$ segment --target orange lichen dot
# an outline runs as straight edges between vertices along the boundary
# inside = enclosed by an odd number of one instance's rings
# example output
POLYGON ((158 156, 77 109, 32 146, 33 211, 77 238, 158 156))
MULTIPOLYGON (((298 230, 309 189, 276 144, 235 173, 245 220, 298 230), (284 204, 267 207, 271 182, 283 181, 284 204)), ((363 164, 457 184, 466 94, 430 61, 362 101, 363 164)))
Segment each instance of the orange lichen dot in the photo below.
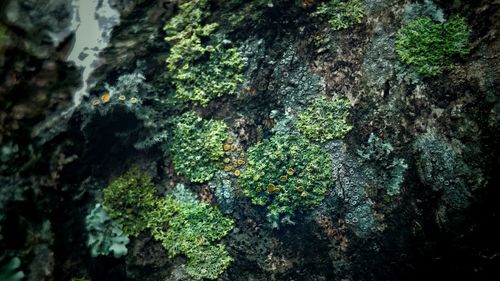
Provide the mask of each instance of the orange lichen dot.
POLYGON ((92 105, 95 106, 99 105, 100 103, 99 99, 95 99, 92 101, 92 105))
POLYGON ((289 179, 288 178, 286 175, 282 175, 284 176, 280 176, 280 181, 285 182, 289 179))
POLYGON ((246 162, 242 159, 238 159, 238 164, 240 165, 244 165, 245 163, 246 162))
POLYGON ((293 168, 289 168, 287 171, 288 176, 289 175, 293 175, 295 172, 293 168))
POLYGON ((229 137, 227 139, 227 143, 230 144, 234 143, 233 142, 233 138, 229 137))
POLYGON ((102 104, 103 103, 108 103, 110 100, 111 96, 109 92, 105 92, 101 97, 102 104))
POLYGON ((118 99, 121 101, 125 101, 126 99, 127 98, 123 95, 120 95, 118 99))
POLYGON ((255 181, 259 180, 260 176, 258 175, 254 175, 253 178, 254 182, 255 181))
POLYGON ((231 150, 234 151, 237 149, 237 146, 234 144, 231 145, 231 150))
POLYGON ((224 171, 228 172, 232 170, 232 167, 228 165, 227 164, 224 168, 224 171))
POLYGON ((223 162, 227 164, 231 162, 230 158, 226 158, 223 160, 225 161, 223 162))
POLYGON ((230 145, 226 144, 224 144, 223 148, 226 152, 227 151, 230 149, 230 145))
POLYGON ((235 170, 234 173, 235 176, 238 177, 240 176, 240 171, 239 170, 235 170))
POLYGON ((132 97, 131 99, 130 97, 130 103, 134 104, 138 102, 138 99, 136 97, 132 97))
POLYGON ((296 187, 296 191, 300 193, 304 192, 304 187, 300 186, 298 187, 296 187))

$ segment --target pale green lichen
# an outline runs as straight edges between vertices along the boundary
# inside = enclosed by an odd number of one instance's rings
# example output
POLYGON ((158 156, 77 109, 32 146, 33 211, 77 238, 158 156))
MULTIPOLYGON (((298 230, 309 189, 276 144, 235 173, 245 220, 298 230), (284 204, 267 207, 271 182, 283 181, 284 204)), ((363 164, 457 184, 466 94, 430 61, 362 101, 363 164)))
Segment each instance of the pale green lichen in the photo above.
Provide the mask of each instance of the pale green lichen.
POLYGON ((167 59, 167 68, 176 88, 176 97, 183 101, 192 101, 203 106, 207 105, 212 99, 228 94, 234 94, 238 86, 243 80, 242 70, 244 66, 242 58, 237 48, 229 48, 224 44, 216 42, 212 45, 205 43, 219 25, 215 23, 206 23, 208 5, 206 0, 193 0, 180 5, 180 12, 165 24, 166 39, 171 45, 170 53, 167 59))
POLYGON ((361 23, 364 13, 364 5, 362 0, 331 0, 329 1, 320 3, 314 15, 317 16, 323 17, 327 19, 332 29, 335 30, 345 29, 351 27, 352 25, 361 23))
POLYGON ((206 120, 200 117, 193 112, 187 112, 175 119, 176 123, 173 134, 173 141, 169 149, 176 172, 187 177, 193 182, 205 182, 210 180, 213 176, 215 172, 221 168, 220 158, 224 155, 223 145, 224 141, 228 135, 226 126, 223 121, 213 120, 206 120))
POLYGON ((297 127, 302 134, 311 140, 322 142, 338 138, 342 138, 352 129, 352 125, 348 124, 349 111, 351 107, 350 102, 345 99, 332 99, 330 100, 324 97, 319 97, 312 102, 305 110, 297 115, 297 127))

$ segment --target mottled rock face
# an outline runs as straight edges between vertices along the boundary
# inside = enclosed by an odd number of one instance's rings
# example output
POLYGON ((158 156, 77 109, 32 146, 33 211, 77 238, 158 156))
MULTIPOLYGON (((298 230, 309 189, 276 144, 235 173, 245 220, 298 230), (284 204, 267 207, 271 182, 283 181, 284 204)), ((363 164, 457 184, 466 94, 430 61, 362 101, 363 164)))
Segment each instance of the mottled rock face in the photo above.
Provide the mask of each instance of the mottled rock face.
MULTIPOLYGON (((28 280, 198 280, 205 276, 230 281, 263 280, 409 280, 436 279, 481 280, 498 270, 499 234, 492 226, 498 212, 497 174, 500 125, 498 36, 500 8, 494 1, 429 1, 283 0, 227 1, 205 0, 109 0, 108 5, 120 14, 120 23, 109 30, 109 44, 101 51, 94 50, 99 64, 89 75, 89 94, 72 110, 74 94, 82 83, 81 71, 65 59, 71 48, 75 1, 9 0, 0 2, 0 276, 22 272, 28 280), (141 214, 142 229, 155 229, 155 237, 147 230, 129 239, 127 255, 117 259, 105 253, 93 258, 88 247, 85 218, 96 203, 102 203, 103 190, 132 167, 151 177, 156 192, 148 203, 136 198, 134 206, 124 206, 121 214, 133 221, 141 205, 157 216, 141 214), (450 56, 439 75, 425 77, 399 56, 397 46, 399 30, 424 16, 436 26, 458 16, 463 17, 471 31, 465 55, 450 56), (289 166, 305 152, 292 143, 274 143, 260 160, 251 153, 259 143, 301 136, 330 161, 321 167, 289 166), (181 198, 188 193, 192 204, 208 204, 216 210, 206 216, 172 205, 169 214, 153 210, 158 198, 181 198), (317 186, 304 186, 303 175, 314 181, 314 169, 323 169, 332 179, 320 188, 321 198, 307 198, 317 186), (322 100, 345 102, 347 112, 310 112, 322 100), (179 83, 187 90, 195 80, 197 95, 207 97, 202 104, 178 97, 179 83), (209 236, 219 215, 235 221, 222 235, 209 236), (349 127, 337 135, 326 125, 342 123, 349 127), (226 55, 228 62, 238 58, 238 74, 219 57, 226 55), (180 140, 174 133, 188 126, 189 137, 180 140), (203 124, 216 121, 218 132, 207 132, 203 124), (184 237, 169 234, 168 229, 171 222, 178 223, 169 229, 181 229, 184 237), (177 122, 184 113, 194 117, 198 122, 177 122), (346 11, 355 6, 357 12, 330 17, 346 11), (189 170, 204 175, 193 180, 189 170), (230 93, 219 90, 231 82, 230 93), (221 264, 216 270, 207 265, 221 264)), ((450 43, 435 40, 440 47, 450 43)))

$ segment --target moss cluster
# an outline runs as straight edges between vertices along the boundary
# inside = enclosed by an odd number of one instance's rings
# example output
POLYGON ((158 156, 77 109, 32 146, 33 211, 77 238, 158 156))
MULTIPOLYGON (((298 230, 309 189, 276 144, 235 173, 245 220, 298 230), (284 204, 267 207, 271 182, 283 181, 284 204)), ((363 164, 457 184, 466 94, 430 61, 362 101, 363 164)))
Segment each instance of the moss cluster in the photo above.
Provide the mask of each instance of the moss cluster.
POLYGON ((196 280, 206 278, 215 279, 228 267, 232 259, 222 243, 214 244, 218 240, 224 237, 233 227, 234 222, 230 219, 223 216, 219 210, 197 200, 192 194, 185 190, 177 191, 180 196, 176 197, 170 195, 162 198, 155 196, 155 189, 150 178, 140 173, 135 167, 123 176, 114 181, 104 190, 104 203, 112 218, 124 229, 134 230, 128 232, 135 234, 139 231, 149 229, 156 239, 162 242, 170 257, 183 253, 188 259, 186 270, 196 280), (122 198, 121 202, 116 202, 118 198, 122 198), (129 211, 130 206, 136 207, 129 211))
POLYGON ((248 158, 246 170, 241 174, 239 181, 245 195, 249 196, 254 204, 267 207, 269 218, 273 223, 289 217, 297 210, 317 206, 323 199, 328 188, 332 183, 330 172, 331 162, 329 155, 318 146, 301 137, 288 135, 275 136, 251 147, 248 152, 248 158))
POLYGON ((180 201, 171 196, 159 200, 158 207, 151 215, 149 220, 151 231, 153 235, 167 250, 170 258, 183 253, 188 259, 186 272, 196 280, 204 278, 215 279, 227 268, 232 260, 227 251, 222 243, 214 244, 214 242, 226 236, 233 227, 234 222, 230 219, 223 216, 219 210, 211 207, 205 203, 180 201))
POLYGON ((227 94, 234 94, 237 87, 243 80, 242 70, 244 66, 242 58, 237 48, 228 48, 222 44, 216 43, 212 45, 205 43, 218 26, 216 23, 206 23, 208 5, 206 0, 193 0, 180 5, 180 12, 165 24, 166 39, 171 45, 170 53, 167 59, 167 68, 176 88, 176 97, 183 101, 192 101, 203 106, 207 105, 212 99, 227 94))
POLYGON ((455 17, 443 23, 434 21, 427 17, 422 17, 414 20, 409 23, 398 32, 396 42, 396 51, 402 61, 407 64, 414 66, 417 72, 425 76, 431 76, 439 74, 450 62, 453 56, 463 56, 468 54, 469 50, 467 46, 470 34, 470 30, 463 17, 455 17))
POLYGON ((361 24, 364 13, 364 5, 362 0, 331 0, 326 2, 322 2, 318 7, 314 15, 323 17, 327 19, 333 30, 339 30, 348 28, 355 24, 361 24))
POLYGON ((1 23, 0 24, 0 50, 2 50, 4 46, 5 45, 6 45, 8 38, 8 30, 6 26, 1 23))
POLYGON ((173 133, 173 141, 170 147, 169 151, 172 157, 176 172, 187 177, 193 182, 205 182, 210 180, 215 172, 221 168, 220 161, 224 154, 223 144, 228 135, 226 126, 224 122, 216 120, 205 120, 192 112, 188 112, 176 118, 176 126, 173 133))
POLYGON ((138 168, 133 168, 115 180, 107 187, 104 190, 103 204, 107 212, 116 222, 126 234, 136 236, 142 231, 146 229, 146 215, 154 210, 155 206, 155 198, 156 189, 150 177, 141 173, 138 168))
POLYGON ((345 99, 337 99, 329 100, 323 97, 320 97, 313 101, 311 105, 308 106, 306 110, 298 114, 297 119, 297 126, 300 132, 310 140, 322 142, 338 138, 343 138, 353 127, 348 123, 349 111, 351 108, 350 102, 345 99))

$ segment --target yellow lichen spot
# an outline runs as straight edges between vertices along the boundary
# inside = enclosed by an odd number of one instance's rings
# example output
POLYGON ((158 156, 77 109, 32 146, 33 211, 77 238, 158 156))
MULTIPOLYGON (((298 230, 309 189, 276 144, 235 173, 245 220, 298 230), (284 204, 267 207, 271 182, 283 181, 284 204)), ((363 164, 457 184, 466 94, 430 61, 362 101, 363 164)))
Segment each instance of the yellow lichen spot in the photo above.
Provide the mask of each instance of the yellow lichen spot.
POLYGON ((231 145, 231 150, 234 151, 237 149, 237 146, 234 144, 231 145))
POLYGON ((228 165, 227 164, 224 168, 224 171, 228 172, 232 170, 232 167, 228 165))
POLYGON ((259 180, 260 176, 258 175, 254 175, 253 178, 254 182, 255 181, 259 180))
POLYGON ((223 147, 224 151, 228 151, 230 149, 230 145, 226 144, 225 143, 223 147))
POLYGON ((234 143, 233 142, 233 138, 229 137, 227 139, 227 143, 230 144, 234 143))
POLYGON ((95 99, 92 101, 92 105, 95 106, 99 105, 100 104, 100 100, 99 99, 95 99))
POLYGON ((295 172, 293 168, 289 168, 287 171, 288 176, 289 175, 293 175, 295 172))
POLYGON ((280 192, 281 188, 280 186, 276 186, 274 190, 274 192, 280 192))
POLYGON ((229 156, 231 154, 228 150, 227 152, 226 150, 225 155, 229 156))
POLYGON ((280 181, 285 182, 289 179, 288 178, 286 175, 282 175, 284 176, 280 176, 280 181))
POLYGON ((245 160, 241 159, 238 159, 238 164, 240 165, 244 165, 245 164, 245 160))
POLYGON ((118 99, 121 101, 125 101, 126 99, 127 98, 123 95, 120 95, 118 99))
POLYGON ((102 104, 103 103, 108 103, 110 100, 111 96, 109 92, 105 92, 101 97, 102 104))
POLYGON ((240 176, 240 171, 239 170, 235 170, 234 173, 235 176, 238 177, 240 176))
POLYGON ((300 186, 298 187, 296 187, 296 191, 300 193, 304 192, 304 187, 300 186))
POLYGON ((267 191, 271 193, 275 191, 275 185, 273 184, 269 184, 267 187, 267 191))
POLYGON ((223 162, 227 164, 231 162, 230 158, 226 158, 223 160, 225 161, 223 162))
POLYGON ((139 100, 135 97, 131 97, 133 98, 130 98, 130 102, 133 104, 137 103, 138 101, 139 100))

